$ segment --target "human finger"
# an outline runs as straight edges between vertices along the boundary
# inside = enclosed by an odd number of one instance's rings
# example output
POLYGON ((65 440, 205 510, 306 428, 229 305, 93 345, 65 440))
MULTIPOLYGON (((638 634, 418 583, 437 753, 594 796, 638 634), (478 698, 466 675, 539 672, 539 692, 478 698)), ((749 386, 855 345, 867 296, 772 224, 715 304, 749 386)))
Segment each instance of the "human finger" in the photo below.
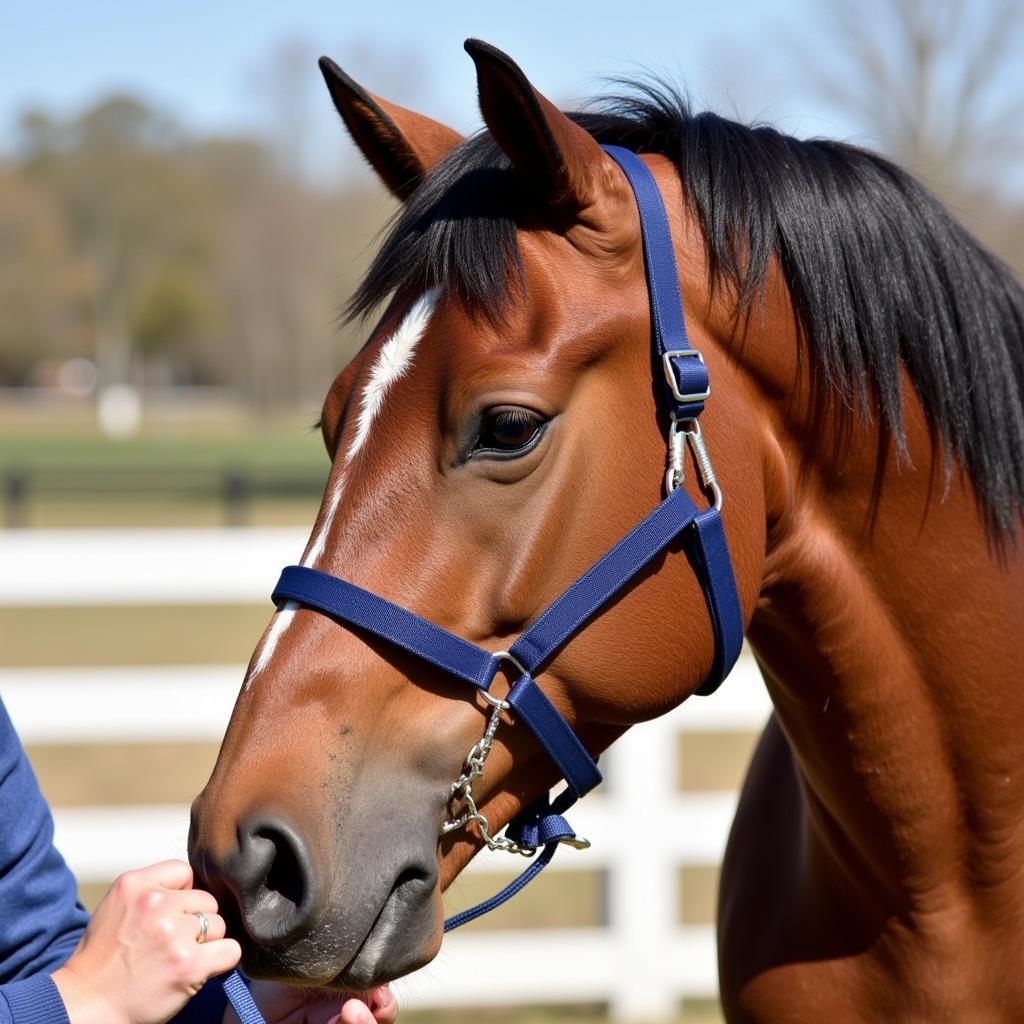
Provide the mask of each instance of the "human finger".
POLYGON ((160 886, 148 886, 141 894, 141 908, 145 916, 150 922, 169 921, 179 935, 193 934, 198 936, 202 931, 202 919, 207 918, 207 934, 209 934, 209 922, 218 912, 217 900, 210 893, 200 890, 187 889, 181 890, 169 890, 160 886))
POLYGON ((364 1000, 357 997, 348 997, 342 1004, 340 1012, 328 1024, 375 1024, 375 1020, 372 1012, 364 1000))
POLYGON ((202 945, 197 956, 197 964, 203 972, 203 980, 225 973, 237 966, 241 958, 242 953, 240 945, 236 940, 229 938, 222 939, 207 942, 202 945))
POLYGON ((171 890, 182 890, 191 888, 193 881, 193 871, 187 862, 179 860, 167 860, 130 872, 141 881, 151 886, 157 886, 171 890))
POLYGON ((190 866, 182 861, 166 861, 125 872, 116 879, 109 894, 117 900, 133 901, 147 894, 163 890, 168 892, 190 888, 192 881, 192 871, 190 866))
POLYGON ((193 913, 200 912, 210 915, 218 913, 219 907, 217 900, 212 894, 204 890, 192 889, 186 889, 179 892, 175 892, 172 897, 185 913, 193 913))
POLYGON ((394 1024, 398 1015, 398 1006, 397 1001, 389 986, 383 985, 372 990, 368 1001, 368 1005, 377 1024, 394 1024))
POLYGON ((202 944, 223 939, 226 934, 226 923, 222 916, 216 913, 205 913, 201 911, 183 911, 187 924, 187 929, 194 937, 197 942, 202 944))
POLYGON ((363 1001, 354 997, 349 997, 343 1001, 340 1012, 329 1020, 328 1024, 373 1024, 372 1013, 363 1001))

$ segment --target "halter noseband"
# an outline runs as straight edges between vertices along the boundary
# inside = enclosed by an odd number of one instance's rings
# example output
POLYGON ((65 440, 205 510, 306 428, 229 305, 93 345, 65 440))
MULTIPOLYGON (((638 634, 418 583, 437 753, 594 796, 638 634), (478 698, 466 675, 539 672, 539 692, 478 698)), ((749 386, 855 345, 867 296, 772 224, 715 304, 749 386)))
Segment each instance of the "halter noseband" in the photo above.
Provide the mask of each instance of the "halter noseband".
MULTIPOLYGON (((301 565, 284 568, 273 594, 274 603, 292 600, 391 643, 478 689, 492 708, 484 735, 468 754, 462 775, 453 786, 449 804, 462 800, 466 809, 443 825, 443 834, 475 821, 488 847, 537 857, 526 870, 494 897, 444 921, 446 933, 498 906, 520 890, 549 863, 560 843, 585 847, 563 816, 570 806, 602 780, 596 762, 536 682, 535 675, 617 593, 676 538, 681 538, 700 581, 714 634, 715 658, 710 674, 695 692, 711 695, 736 662, 743 641, 743 623, 721 515, 722 498, 697 420, 712 390, 701 354, 689 344, 668 217, 652 174, 634 152, 615 146, 604 147, 626 175, 635 195, 640 217, 655 353, 664 371, 664 396, 670 419, 665 499, 536 618, 506 652, 490 652, 373 593, 337 577, 301 565), (486 817, 477 809, 471 786, 480 777, 502 715, 506 711, 528 727, 556 766, 568 787, 552 801, 546 794, 523 809, 499 835, 493 835, 486 817), (703 489, 713 497, 714 506, 700 512, 682 487, 686 445, 692 449, 703 489), (518 677, 504 701, 487 692, 503 662, 513 667, 518 677)), ((226 979, 225 990, 243 1024, 262 1024, 262 1018, 236 973, 226 979)))

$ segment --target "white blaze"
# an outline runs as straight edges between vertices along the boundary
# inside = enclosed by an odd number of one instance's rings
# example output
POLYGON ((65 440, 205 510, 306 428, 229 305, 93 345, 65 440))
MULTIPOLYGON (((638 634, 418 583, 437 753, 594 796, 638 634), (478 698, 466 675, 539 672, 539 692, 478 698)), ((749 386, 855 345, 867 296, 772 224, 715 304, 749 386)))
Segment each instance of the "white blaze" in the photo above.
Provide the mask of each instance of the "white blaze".
MULTIPOLYGON (((344 466, 348 466, 365 444, 374 421, 381 410, 387 392, 393 383, 404 375, 412 361, 415 349, 429 322, 436 305, 437 291, 432 288, 415 301, 395 331, 382 345, 362 394, 355 435, 345 455, 344 466)), ((255 663, 245 683, 246 690, 255 678, 268 664, 278 643, 299 608, 298 602, 288 600, 277 610, 264 637, 255 663)), ((324 550, 346 481, 346 473, 340 472, 334 485, 326 509, 301 564, 314 567, 324 550)))
POLYGON ((436 304, 437 294, 436 289, 432 289, 423 294, 411 307, 394 333, 382 346, 363 392, 355 436, 346 454, 346 464, 350 463, 366 442, 373 422, 381 408, 387 391, 394 382, 403 376, 411 363, 416 346, 427 326, 436 304))
MULTIPOLYGON (((316 532, 300 564, 313 567, 323 552, 333 519, 339 505, 346 481, 345 472, 340 472, 338 476, 329 499, 328 506, 319 528, 316 532)), ((346 465, 348 460, 346 456, 346 465)))

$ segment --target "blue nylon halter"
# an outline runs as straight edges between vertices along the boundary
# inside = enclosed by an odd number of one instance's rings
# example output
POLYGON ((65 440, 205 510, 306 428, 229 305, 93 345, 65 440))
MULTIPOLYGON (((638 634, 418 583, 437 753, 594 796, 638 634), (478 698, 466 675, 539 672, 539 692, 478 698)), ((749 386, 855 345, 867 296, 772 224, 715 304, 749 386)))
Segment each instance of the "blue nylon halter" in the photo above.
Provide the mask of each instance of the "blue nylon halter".
MULTIPOLYGON (((490 899, 444 921, 447 932, 499 906, 529 883, 551 860, 560 842, 572 843, 577 836, 563 816, 570 806, 602 780, 597 764, 533 678, 540 669, 657 555, 679 538, 701 583, 714 635, 715 655, 712 671, 696 692, 702 695, 712 694, 733 666, 742 646, 743 626, 732 566, 718 507, 699 510, 682 487, 670 484, 668 497, 555 600, 525 629, 506 654, 496 655, 379 596, 342 579, 302 565, 285 567, 272 595, 275 604, 289 599, 386 641, 486 693, 504 661, 522 669, 506 699, 515 719, 528 727, 567 782, 567 789, 552 801, 546 795, 530 804, 506 826, 505 835, 524 848, 542 851, 521 875, 490 899)), ((699 353, 689 345, 673 246, 664 204, 651 172, 633 152, 612 145, 604 147, 625 174, 634 192, 640 216, 655 352, 664 370, 664 397, 673 425, 695 422, 710 394, 709 376, 699 353)), ((224 980, 226 993, 243 1024, 264 1023, 237 971, 224 980)))

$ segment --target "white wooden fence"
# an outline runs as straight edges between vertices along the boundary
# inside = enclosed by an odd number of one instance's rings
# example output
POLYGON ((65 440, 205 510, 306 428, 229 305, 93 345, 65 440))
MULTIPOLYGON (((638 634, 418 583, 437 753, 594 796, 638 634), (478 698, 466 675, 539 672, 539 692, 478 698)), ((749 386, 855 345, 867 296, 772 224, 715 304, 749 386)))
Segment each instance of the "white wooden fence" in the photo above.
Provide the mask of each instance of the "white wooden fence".
MULTIPOLYGON (((397 985, 403 1005, 424 1007, 606 1002, 617 1020, 666 1020, 676 1015, 683 996, 713 997, 717 991, 713 927, 679 925, 678 871, 684 865, 716 865, 720 860, 735 804, 734 794, 678 792, 675 768, 679 733, 758 730, 771 710, 755 665, 746 656, 713 699, 695 699, 663 718, 631 729, 603 759, 611 783, 572 811, 573 824, 594 843, 590 851, 562 850, 547 871, 604 869, 607 879, 607 927, 451 935, 433 964, 397 985)), ((280 566, 299 557, 305 535, 293 530, 246 531, 38 531, 0 534, 0 605, 265 601, 280 566)), ((0 692, 26 743, 217 739, 223 732, 243 671, 241 666, 0 669, 0 692)), ((184 853, 188 808, 175 806, 56 808, 57 840, 81 881, 106 881, 129 867, 184 853)), ((480 855, 469 871, 508 870, 507 857, 480 855)))

